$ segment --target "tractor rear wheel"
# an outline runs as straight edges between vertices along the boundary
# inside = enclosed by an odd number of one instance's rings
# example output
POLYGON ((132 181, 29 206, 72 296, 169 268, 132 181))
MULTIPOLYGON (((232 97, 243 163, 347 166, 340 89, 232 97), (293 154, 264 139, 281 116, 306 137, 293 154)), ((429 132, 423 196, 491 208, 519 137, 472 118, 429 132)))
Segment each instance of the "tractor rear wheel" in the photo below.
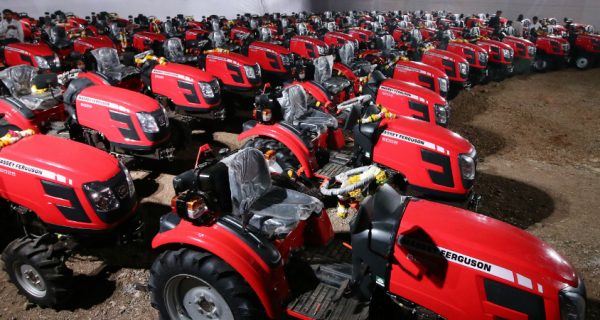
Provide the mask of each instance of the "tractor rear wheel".
POLYGON ((2 255, 5 270, 8 274, 11 280, 17 287, 20 293, 27 297, 29 301, 44 307, 52 307, 63 306, 71 296, 71 281, 72 271, 64 264, 67 257, 66 248, 58 243, 53 235, 47 234, 37 238, 23 237, 12 241, 5 249, 2 255))
POLYGON ((590 56, 586 54, 581 54, 583 55, 579 55, 575 60, 575 66, 580 70, 584 70, 589 68, 591 64, 591 60, 590 56))
POLYGON ((254 319, 266 319, 264 309, 255 293, 243 277, 224 261, 209 253, 183 248, 175 251, 165 251, 158 257, 152 265, 149 285, 151 292, 151 305, 159 311, 161 319, 221 319, 225 320, 254 319))

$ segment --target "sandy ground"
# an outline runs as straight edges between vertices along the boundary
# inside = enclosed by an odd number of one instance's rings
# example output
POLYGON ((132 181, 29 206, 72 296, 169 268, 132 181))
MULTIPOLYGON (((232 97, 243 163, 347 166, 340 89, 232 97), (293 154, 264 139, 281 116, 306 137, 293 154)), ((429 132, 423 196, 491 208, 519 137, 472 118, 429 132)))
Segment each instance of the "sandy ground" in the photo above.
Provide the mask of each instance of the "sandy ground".
MULTIPOLYGON (((477 148, 481 157, 476 188, 484 197, 481 212, 525 229, 549 243, 568 259, 585 279, 588 291, 589 309, 588 319, 600 319, 600 224, 597 217, 600 206, 600 144, 600 69, 587 71, 565 70, 551 73, 520 76, 498 83, 477 87, 469 92, 464 92, 452 102, 453 110, 451 128, 467 137, 477 148)), ((133 244, 89 255, 75 256, 68 263, 77 273, 75 298, 69 309, 61 310, 43 309, 28 303, 8 281, 5 273, 0 272, 0 319, 109 319, 156 318, 157 314, 150 306, 148 293, 144 290, 148 275, 148 268, 154 257, 147 244, 133 244)), ((142 210, 150 230, 155 227, 159 216, 167 211, 173 193, 171 185, 172 176, 193 166, 195 152, 188 152, 185 158, 153 173, 152 167, 134 172, 138 194, 143 197, 142 210)), ((193 137, 194 146, 209 142, 218 146, 237 147, 236 134, 240 121, 232 121, 232 124, 220 127, 213 135, 196 131, 193 137)), ((347 222, 333 217, 337 229, 346 229, 347 222)))

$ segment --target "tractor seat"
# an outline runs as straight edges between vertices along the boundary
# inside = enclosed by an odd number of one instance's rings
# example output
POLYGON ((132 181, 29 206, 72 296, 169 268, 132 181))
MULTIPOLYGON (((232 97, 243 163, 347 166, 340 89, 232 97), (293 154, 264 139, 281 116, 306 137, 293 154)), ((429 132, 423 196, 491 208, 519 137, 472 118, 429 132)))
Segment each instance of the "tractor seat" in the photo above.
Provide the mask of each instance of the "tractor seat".
MULTIPOLYGON (((272 186, 269 170, 264 156, 259 150, 252 148, 246 148, 222 160, 227 169, 227 175, 220 173, 221 179, 213 179, 213 186, 218 189, 218 185, 227 185, 223 178, 227 176, 230 194, 229 200, 232 205, 232 214, 236 216, 249 216, 249 225, 259 230, 261 234, 271 238, 275 237, 282 238, 295 229, 301 220, 306 220, 312 213, 321 213, 323 206, 322 202, 315 198, 293 190, 272 186)), ((223 172, 223 166, 218 170, 223 172)), ((221 200, 224 195, 219 195, 221 200)))
POLYGON ((347 88, 351 86, 351 82, 347 79, 342 77, 331 77, 321 83, 330 94, 336 95, 341 92, 347 88))
POLYGON ((281 107, 283 115, 283 121, 301 129, 309 131, 313 133, 318 134, 326 132, 328 128, 336 129, 338 125, 337 119, 333 116, 317 109, 308 107, 307 102, 307 96, 305 91, 301 85, 293 85, 285 88, 282 92, 282 97, 277 99, 281 107))
POLYGON ((58 105, 62 100, 62 95, 60 89, 56 88, 57 89, 50 89, 42 93, 32 93, 27 95, 19 96, 18 99, 28 108, 33 111, 40 111, 50 109, 58 105))
POLYGON ((119 82, 128 77, 138 75, 141 71, 136 67, 130 66, 126 66, 122 64, 111 68, 107 68, 100 71, 103 75, 107 77, 111 82, 119 82))

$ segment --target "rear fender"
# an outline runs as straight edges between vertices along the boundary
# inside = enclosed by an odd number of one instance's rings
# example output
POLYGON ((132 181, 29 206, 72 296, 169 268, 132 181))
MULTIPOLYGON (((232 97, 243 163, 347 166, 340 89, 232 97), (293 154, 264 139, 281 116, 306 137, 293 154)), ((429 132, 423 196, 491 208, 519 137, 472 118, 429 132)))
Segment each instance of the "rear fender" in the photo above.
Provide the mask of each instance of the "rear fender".
POLYGON ((286 146, 294 155, 300 163, 306 176, 310 178, 314 175, 313 171, 317 165, 315 157, 311 153, 311 152, 299 136, 290 131, 279 124, 271 125, 258 124, 250 129, 241 133, 238 137, 238 142, 251 137, 267 137, 280 142, 286 146))
MULTIPOLYGON (((282 311, 281 307, 287 295, 289 290, 283 276, 283 270, 280 255, 278 261, 266 261, 243 238, 232 229, 221 223, 216 223, 209 227, 205 226, 195 226, 190 221, 181 220, 174 228, 157 234, 152 241, 152 248, 157 249, 166 249, 170 246, 181 247, 182 244, 212 253, 227 263, 247 281, 257 295, 264 307, 269 318, 279 318, 282 311)), ((256 241, 255 246, 260 244, 256 241)))
POLYGON ((3 119, 10 124, 15 126, 22 130, 29 129, 29 128, 33 129, 37 132, 39 132, 39 128, 35 122, 35 116, 32 111, 24 106, 22 108, 18 108, 5 98, 0 98, 0 113, 4 115, 3 119))
POLYGON ((344 77, 347 79, 352 82, 354 92, 359 92, 360 88, 360 81, 359 79, 348 66, 338 62, 336 62, 333 66, 333 71, 337 72, 339 77, 340 76, 344 77))
POLYGON ((110 86, 111 84, 104 78, 100 75, 96 73, 92 72, 80 72, 77 77, 80 78, 84 78, 88 79, 94 83, 96 85, 106 85, 110 86))

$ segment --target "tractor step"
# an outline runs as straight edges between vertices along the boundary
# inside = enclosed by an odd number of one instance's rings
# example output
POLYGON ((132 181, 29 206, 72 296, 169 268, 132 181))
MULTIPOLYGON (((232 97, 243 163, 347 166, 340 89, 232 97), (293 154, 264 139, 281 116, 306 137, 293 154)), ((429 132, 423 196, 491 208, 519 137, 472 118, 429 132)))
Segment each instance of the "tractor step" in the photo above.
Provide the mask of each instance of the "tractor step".
POLYGON ((344 172, 350 170, 351 168, 344 165, 332 162, 329 162, 321 168, 315 173, 318 177, 328 178, 332 178, 339 174, 344 172))
POLYGON ((289 315, 299 317, 297 316, 307 317, 313 319, 337 319, 352 320, 367 319, 369 315, 369 309, 368 304, 361 303, 355 299, 342 297, 343 287, 340 288, 322 283, 320 283, 314 290, 305 292, 289 303, 287 309, 289 315))
POLYGON ((334 163, 342 165, 347 165, 351 162, 353 154, 352 149, 344 149, 337 151, 333 151, 329 153, 329 163, 334 163))

